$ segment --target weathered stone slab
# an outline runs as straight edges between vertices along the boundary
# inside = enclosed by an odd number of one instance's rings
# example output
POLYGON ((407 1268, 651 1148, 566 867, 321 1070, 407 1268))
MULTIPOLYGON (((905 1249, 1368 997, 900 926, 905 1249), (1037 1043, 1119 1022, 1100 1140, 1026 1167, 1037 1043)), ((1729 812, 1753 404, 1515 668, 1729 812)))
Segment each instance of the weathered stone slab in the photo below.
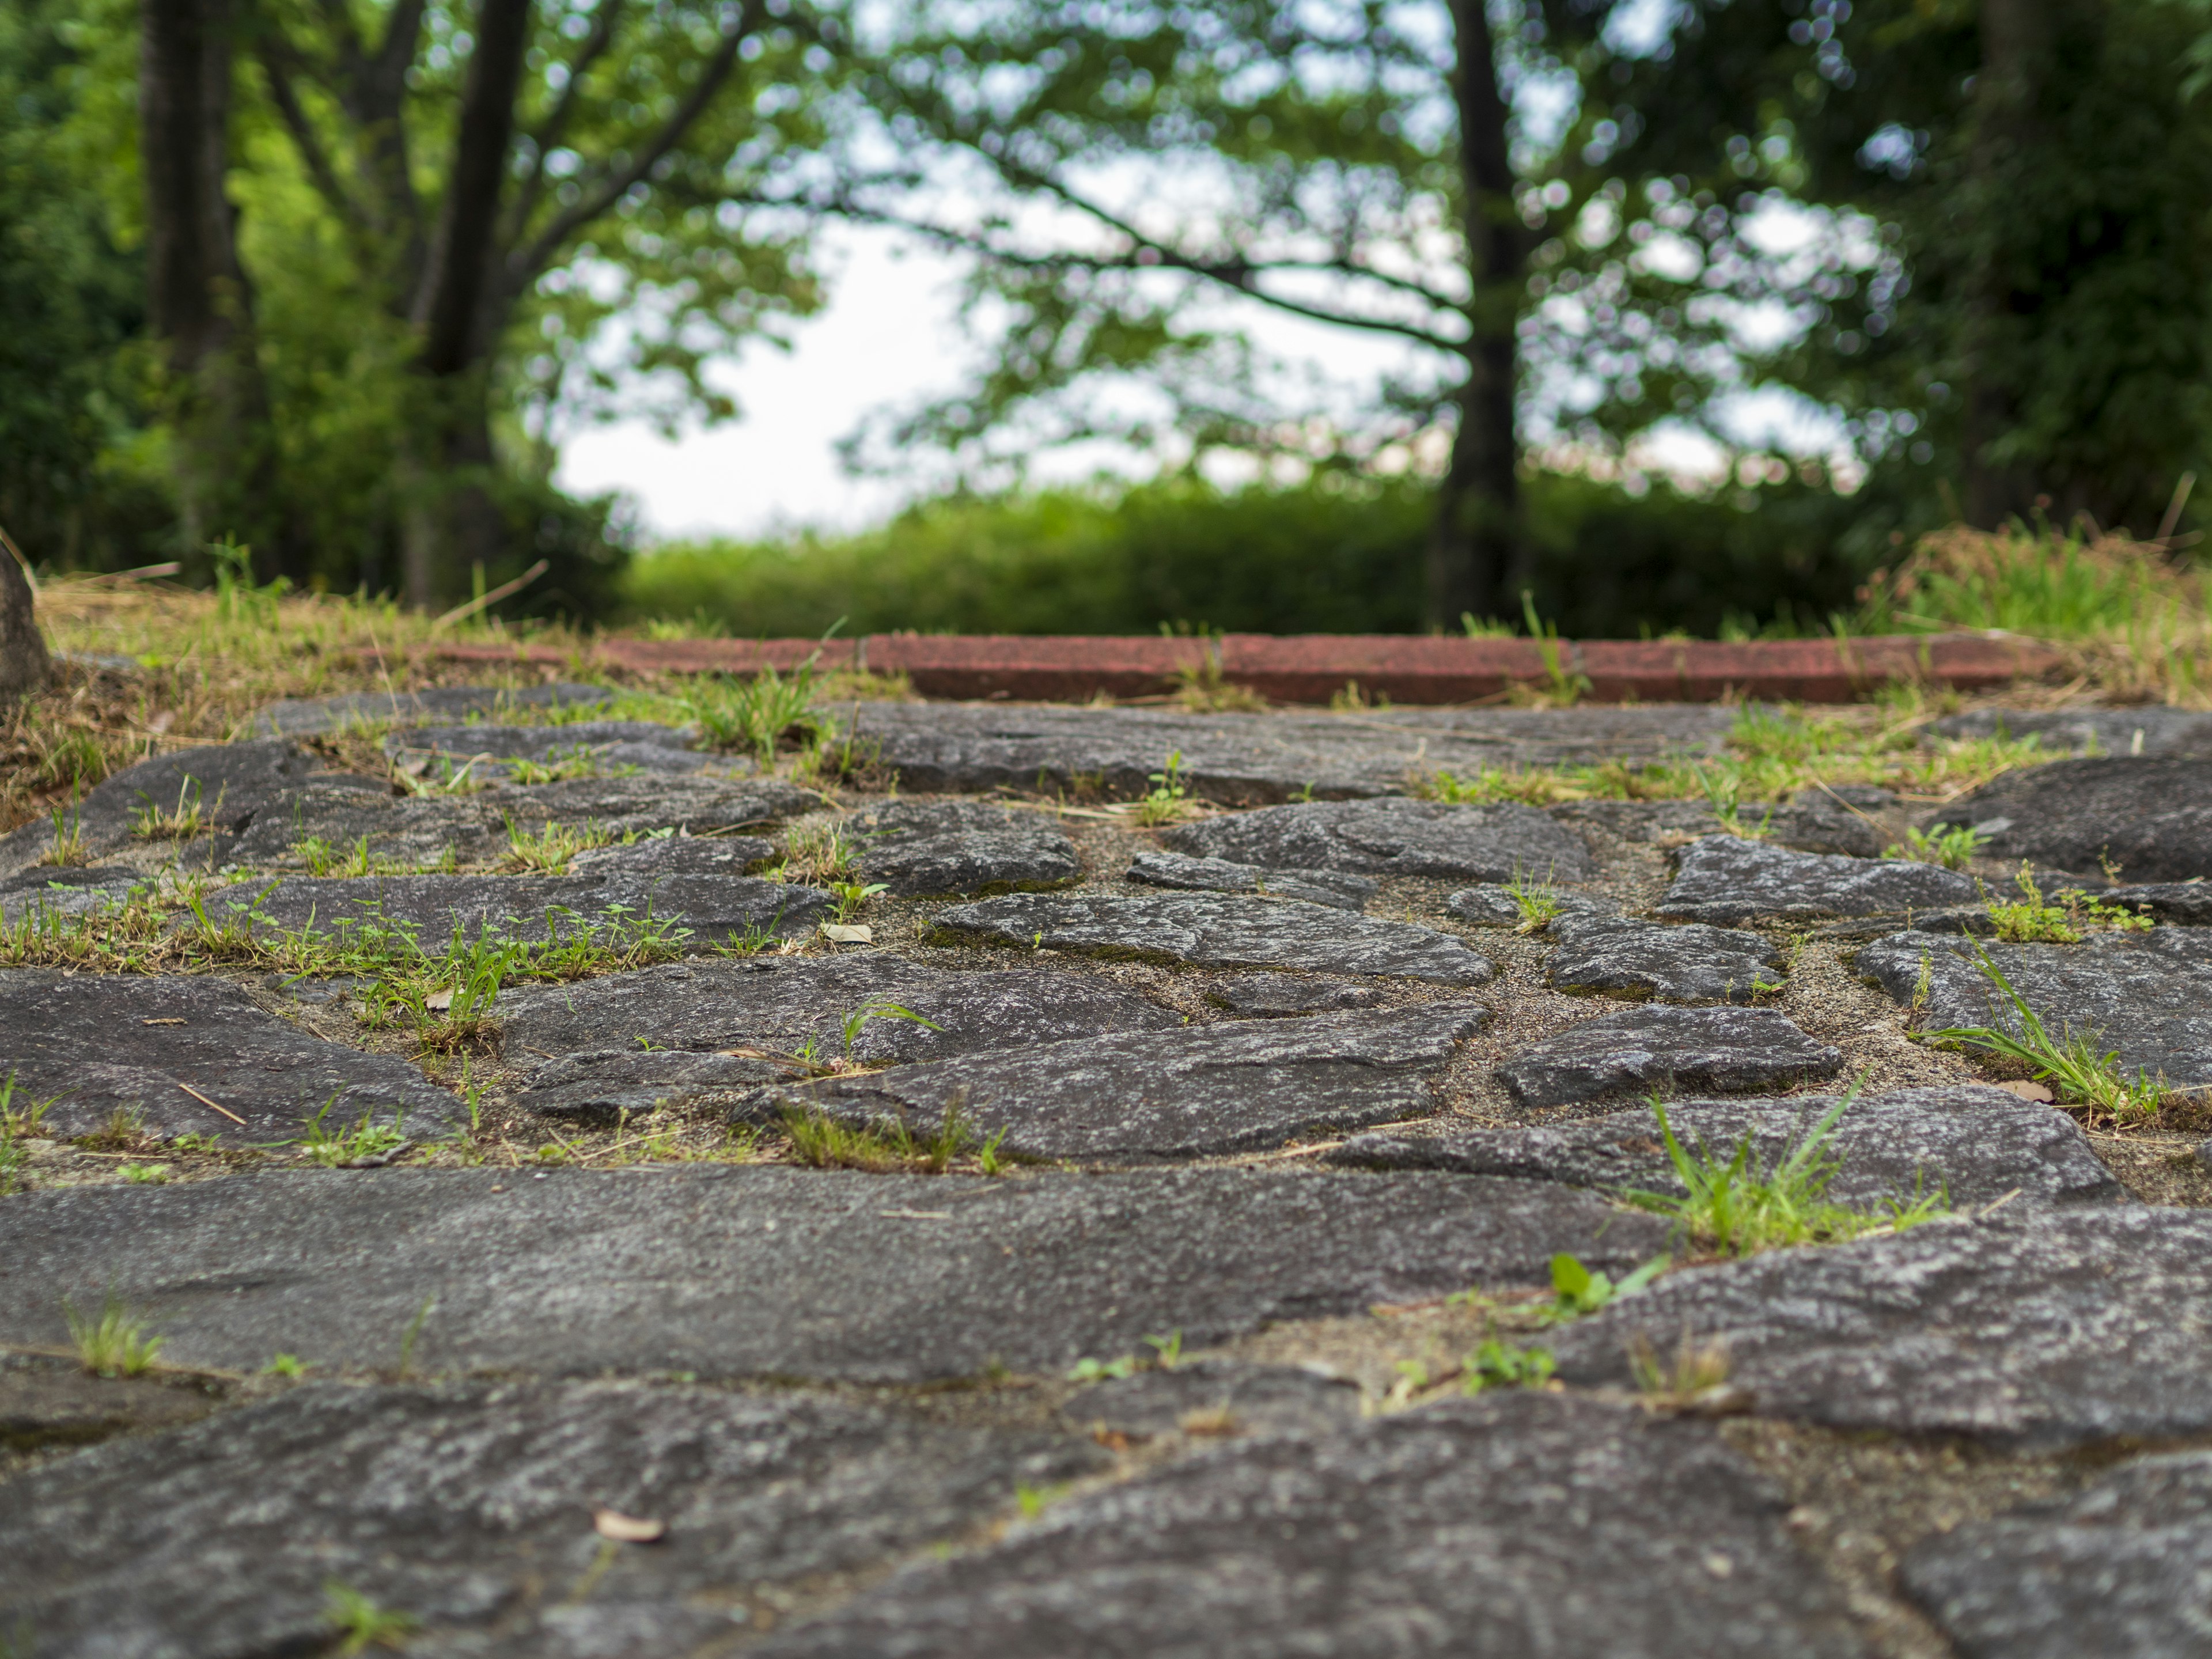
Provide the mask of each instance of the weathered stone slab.
POLYGON ((2003 1445, 2063 1446, 2127 1436, 2156 1438, 2212 1431, 2212 1215, 2196 1210, 2119 1206, 2019 1212, 2015 1204, 1984 1222, 1933 1222, 1894 1237, 1768 1255, 1669 1275, 1635 1298, 1559 1333, 1559 1374, 1577 1383, 1626 1383, 1628 1344, 1639 1334, 1670 1354, 1688 1328, 1694 1340, 1723 1340, 1733 1361, 1731 1381, 1752 1391, 1758 1412, 1849 1429, 1967 1435, 2003 1445))
POLYGON ((525 1051, 549 1054, 649 1044, 672 1050, 764 1049, 791 1054, 811 1043, 822 1054, 875 1066, 923 1062, 985 1050, 1052 1042, 1106 1032, 1153 1031, 1182 1026, 1182 1017, 1103 978, 1041 968, 1007 971, 950 971, 877 952, 819 958, 706 959, 611 975, 559 987, 520 988, 502 994, 500 1006, 507 1040, 525 1051), (865 1019, 847 1052, 844 1020, 878 1005, 896 1005, 930 1022, 927 1025, 894 1016, 865 1019))
POLYGON ((1244 1016, 1266 1018, 1373 1007, 1383 1001, 1382 993, 1376 987, 1290 974, 1258 973, 1221 979, 1206 988, 1206 999, 1216 1006, 1244 1016))
POLYGON ((1792 852, 1759 842, 1722 835, 1701 840, 1683 849, 1676 878, 1658 908, 1660 915, 1727 926, 1754 920, 1789 920, 1893 914, 1973 902, 1979 895, 1972 876, 1929 864, 1901 860, 1878 860, 1792 852))
POLYGON ((695 733, 659 723, 643 721, 592 721, 551 726, 483 724, 414 726, 393 732, 385 739, 385 750, 398 766, 434 773, 458 773, 465 767, 477 781, 512 776, 515 760, 613 775, 629 771, 676 775, 713 769, 745 773, 757 769, 750 759, 698 751, 692 747, 695 733))
POLYGON ((993 1654, 995 1659, 1054 1659, 1077 1651, 1120 1654, 1644 1656, 1650 1659, 1839 1659, 1864 1650, 1820 1565, 1788 1539, 1782 1497, 1703 1424, 1651 1421, 1631 1407, 1516 1389, 1385 1417, 1339 1434, 1266 1439, 1184 1460, 1133 1483, 1069 1500, 985 1551, 912 1565, 821 1620, 775 1637, 757 1651, 775 1657, 993 1654))
POLYGON ((2021 1033, 2017 1012, 1978 968, 1974 953, 1984 953, 2054 1036, 2093 1033, 2100 1052, 2113 1051, 2123 1071, 2163 1077, 2176 1088, 2212 1084, 2212 937, 2198 930, 2160 927, 2146 933, 2092 933, 2075 945, 2014 944, 1926 933, 1901 933, 1869 945, 1856 956, 1856 968, 1908 1007, 1919 1001, 1922 1028, 1990 1026, 2021 1033))
MULTIPOLYGON (((1828 1199, 1860 1207, 1942 1190, 1956 1208, 1986 1204, 2016 1191, 2026 1202, 2104 1202, 2123 1198, 2123 1189, 2095 1156, 2078 1126, 2065 1114, 1996 1088, 1969 1084, 1898 1091, 1855 1100, 1838 1118, 1827 1154, 1841 1164, 1826 1189, 1828 1199)), ((1683 1194, 1651 1110, 1638 1108, 1593 1120, 1536 1127, 1473 1132, 1424 1139, 1377 1133, 1359 1135, 1325 1158, 1344 1168, 1429 1169, 1563 1182, 1582 1187, 1683 1194)), ((1835 1097, 1813 1096, 1769 1100, 1682 1102, 1667 1106, 1669 1123, 1680 1143, 1694 1152, 1701 1146, 1725 1160, 1748 1139, 1753 1169, 1773 1170, 1837 1103, 1835 1097)))
POLYGON ((1757 933, 1694 923, 1659 925, 1623 918, 1579 917, 1555 921, 1547 931, 1559 943, 1547 969, 1550 983, 1561 992, 1684 1003, 1710 1002, 1752 1003, 1759 993, 1780 989, 1785 981, 1783 951, 1757 933))
MULTIPOLYGON (((1870 858, 1877 856, 1896 836, 1883 829, 1875 813, 1896 807, 1896 800, 1885 791, 1866 792, 1886 800, 1850 799, 1859 792, 1843 786, 1839 799, 1826 791, 1801 790, 1787 802, 1742 802, 1736 821, 1771 844, 1808 852, 1870 858)), ((1559 822, 1589 827, 1633 843, 1674 843, 1686 837, 1701 837, 1727 831, 1710 805, 1703 801, 1637 801, 1590 800, 1560 804, 1547 810, 1559 822)))
POLYGON ((1356 1382, 1290 1366, 1257 1364, 1223 1359, 1197 1359, 1148 1370, 1085 1388, 1064 1404, 1061 1415, 1073 1424, 1146 1437, 1183 1432, 1225 1437, 1249 1434, 1325 1433, 1358 1421, 1362 1400, 1356 1382))
POLYGON ((1205 894, 1147 896, 1075 893, 1060 895, 1011 895, 947 910, 935 919, 940 938, 1214 967, 1267 967, 1410 977, 1460 987, 1484 983, 1494 975, 1492 966, 1455 938, 1415 926, 1342 915, 1316 906, 1262 898, 1205 894))
POLYGON ((570 862, 569 872, 579 875, 622 872, 638 874, 742 875, 775 857, 775 844, 763 837, 737 835, 707 836, 659 835, 627 843, 617 842, 578 854, 570 862))
POLYGON ((1057 886, 1076 880, 1081 872, 1073 844, 1056 820, 1043 812, 971 801, 896 801, 862 808, 848 819, 848 832, 862 848, 856 865, 861 878, 902 896, 973 895, 1057 886))
POLYGON ((1262 894, 1358 912, 1379 886, 1368 878, 1328 871, 1281 871, 1222 859, 1149 851, 1135 856, 1125 874, 1130 882, 1176 890, 1262 894))
POLYGON ((2212 714, 2163 707, 2047 710, 1978 709, 1941 719, 1927 728, 1930 735, 1954 739, 2032 738, 2052 756, 2160 757, 2212 757, 2212 714))
POLYGON ((1073 790, 1090 786, 1121 799, 1142 796, 1171 751, 1178 754, 1185 784, 1199 797, 1230 804, 1396 794, 1439 769, 1473 778, 1488 767, 1543 765, 1717 752, 1735 720, 1735 711, 1710 705, 1583 708, 1565 710, 1404 709, 1346 715, 1299 713, 1197 714, 1153 709, 885 703, 861 704, 856 726, 910 791, 1073 790))
POLYGON ((96 1441, 125 1432, 174 1426, 194 1421, 222 1407, 227 1390, 220 1381, 150 1374, 136 1378, 105 1377, 88 1372, 74 1355, 14 1352, 0 1356, 0 1446, 15 1452, 57 1448, 96 1441))
POLYGON ((1004 1134, 1003 1150, 1036 1158, 1121 1160, 1184 1158, 1272 1148, 1293 1138, 1431 1115, 1437 1109, 1431 1082, 1452 1057, 1455 1042, 1480 1028, 1489 1011, 1464 1000, 1389 1012, 1327 1014, 1294 1021, 1228 1022, 1159 1031, 1089 1037, 763 1091, 743 1115, 771 1123, 782 1110, 805 1107, 851 1122, 904 1121, 917 1131, 933 1130, 955 1104, 978 1135, 1004 1134))
MULTIPOLYGON (((1526 920, 1520 903, 1510 886, 1493 884, 1481 884, 1453 892, 1446 900, 1445 911, 1455 919, 1472 926, 1521 928, 1526 920)), ((1548 896, 1558 908, 1558 919, 1617 915, 1620 905, 1601 896, 1553 887, 1548 896)))
POLYGON ((259 710, 247 725, 250 734, 258 736, 295 737, 337 732, 361 723, 413 723, 430 720, 459 720, 471 716, 495 717, 507 711, 523 708, 563 708, 611 703, 614 694, 603 687, 569 684, 525 687, 441 687, 408 691, 379 691, 314 698, 282 700, 259 710))
POLYGON ((15 1074, 16 1109, 52 1097, 43 1127, 56 1136, 75 1136, 103 1128, 118 1111, 132 1114, 147 1133, 167 1138, 188 1133, 220 1136, 227 1141, 299 1135, 303 1121, 328 1103, 327 1128, 349 1127, 366 1115, 387 1124, 401 1110, 410 1128, 435 1134, 467 1120, 456 1097, 424 1082, 419 1070, 396 1056, 370 1055, 313 1036, 260 1008, 234 986, 205 977, 64 975, 46 969, 0 970, 0 1077, 15 1074), (246 1121, 243 1128, 187 1091, 187 1085, 246 1121))
POLYGON ((1283 1319, 1344 1314, 1482 1285, 1543 1285, 1559 1250, 1619 1275, 1662 1248, 1666 1226, 1559 1185, 1432 1174, 1382 1175, 1218 1168, 1001 1177, 876 1176, 780 1167, 690 1166, 598 1172, 404 1169, 258 1174, 168 1186, 78 1188, 18 1194, 0 1204, 0 1341, 64 1345, 61 1297, 94 1306, 110 1288, 168 1341, 164 1361, 253 1371, 282 1350, 313 1366, 390 1369, 428 1299, 410 1358, 427 1375, 474 1370, 586 1376, 613 1371, 917 1382, 979 1375, 995 1361, 1018 1371, 1062 1371, 1082 1358, 1144 1352, 1142 1338, 1180 1328, 1194 1351, 1283 1319))
POLYGON ((551 823, 594 827, 614 836, 676 830, 699 840, 795 815, 819 805, 817 798, 775 780, 731 781, 703 778, 599 778, 570 780, 542 786, 493 787, 473 793, 413 798, 319 786, 277 795, 224 855, 242 868, 307 868, 301 842, 317 838, 343 859, 366 837, 368 857, 389 864, 432 866, 449 857, 464 865, 494 865, 507 856, 513 833, 535 834, 551 823))
POLYGON ((768 1584, 869 1566, 1011 1510, 1018 1486, 1068 1480, 1109 1462, 1101 1449, 1068 1432, 960 1425, 819 1395, 749 1395, 691 1388, 526 1383, 359 1387, 311 1382, 212 1423, 85 1450, 13 1480, 0 1510, 0 1547, 11 1565, 0 1591, 0 1623, 37 1632, 40 1654, 155 1653, 197 1659, 322 1651, 331 1644, 329 1585, 337 1583, 428 1628, 415 1647, 451 1652, 497 1634, 500 1650, 584 1659, 611 1633, 639 1639, 612 1652, 678 1651, 744 1630, 750 1613, 738 1596, 768 1584), (628 1546, 595 1577, 594 1507, 665 1523, 663 1542, 628 1546))
POLYGON ((1989 839, 1981 852, 1990 858, 2031 860, 2040 868, 2094 876, 2109 863, 2120 877, 2133 882, 2172 882, 2212 876, 2212 757, 2068 760, 2009 774, 1927 816, 1930 822, 1974 828, 1989 839))
POLYGON ((1577 880, 1595 872, 1582 837, 1536 809, 1510 802, 1484 805, 1386 799, 1371 800, 1299 803, 1212 817, 1174 827, 1162 835, 1168 846, 1183 853, 1285 870, 1335 870, 1371 874, 1510 880, 1522 875, 1537 880, 1577 880))
POLYGON ((2156 1659, 2203 1651, 2212 1636, 2212 1453, 2198 1450, 2146 1458, 2124 1466, 2070 1498, 2033 1504, 1924 1538, 1900 1562, 1899 1585, 1969 1659, 2072 1659, 2092 1652, 2105 1659, 2156 1659))
MULTIPOLYGON (((204 860, 211 845, 218 850, 228 844, 221 838, 241 831, 278 796, 313 776, 326 788, 362 794, 383 789, 377 781, 326 771, 323 760, 288 740, 272 739, 185 750, 154 757, 116 773, 64 812, 68 827, 80 839, 85 856, 101 859, 137 843, 137 822, 149 811, 167 815, 199 806, 204 834, 191 847, 195 860, 204 860)), ((12 874, 37 866, 54 847, 54 825, 50 817, 23 826, 0 840, 0 874, 12 874)))
POLYGON ((1652 1006, 1601 1017, 1520 1050, 1497 1069, 1517 1103, 1528 1107, 1554 1106, 1587 1100, 1621 1088, 1699 1089, 1734 1094, 1830 1073, 1842 1063, 1838 1048, 1814 1042, 1778 1011, 1760 1008, 1682 1008, 1652 1006))
POLYGON ((663 921, 689 932, 695 949, 761 933, 781 937, 807 933, 836 912, 836 898, 821 890, 756 878, 714 875, 659 875, 618 870, 563 878, 506 876, 433 876, 283 878, 238 884, 216 890, 208 901, 210 918, 221 921, 228 912, 241 924, 321 933, 416 930, 427 947, 440 945, 457 928, 470 939, 486 933, 525 942, 542 942, 663 921))
POLYGON ((134 889, 150 893, 156 884, 155 879, 137 870, 125 867, 60 867, 42 865, 0 880, 0 921, 11 924, 33 917, 62 920, 117 908, 127 902, 134 889))
POLYGON ((685 1105, 739 1094, 787 1076, 791 1068, 763 1057, 678 1050, 647 1051, 635 1048, 587 1050, 562 1055, 538 1067, 517 1098, 524 1108, 550 1116, 591 1123, 617 1122, 625 1115, 639 1116, 664 1105, 685 1105))

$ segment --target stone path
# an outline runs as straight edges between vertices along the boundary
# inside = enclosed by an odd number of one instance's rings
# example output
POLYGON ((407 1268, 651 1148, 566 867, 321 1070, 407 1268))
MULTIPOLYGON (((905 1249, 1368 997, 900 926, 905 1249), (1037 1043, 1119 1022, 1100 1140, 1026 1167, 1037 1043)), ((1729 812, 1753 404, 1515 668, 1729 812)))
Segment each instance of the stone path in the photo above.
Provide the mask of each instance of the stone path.
POLYGON ((1431 774, 1717 757, 1737 716, 1711 706, 1203 715, 1152 708, 860 703, 857 773, 842 783, 708 749, 696 731, 627 720, 599 687, 302 700, 264 710, 232 744, 156 756, 1 845, 0 1299, 0 1650, 40 1656, 332 1654, 378 1641, 426 1656, 875 1655, 2163 1655, 2212 1651, 2212 1168, 2199 1155, 2212 1077, 2212 718, 2170 710, 1966 711, 1929 739, 2039 732, 2057 759, 1948 799, 1838 786, 1771 802, 1432 800, 1413 793, 1431 774), (2167 1090, 2158 1115, 2124 1126, 2045 1099, 2016 1065, 1916 1040, 1945 1025, 2028 1030, 1995 973, 2059 1040, 2167 1090), (2020 860, 2156 925, 2118 930, 2090 912, 2076 943, 1999 937, 2020 860), (1770 1249, 1731 1257, 1677 1214, 1724 1177, 1741 1216, 1794 1157, 1803 1178, 1770 1249), (1882 855, 1945 824, 1983 837, 1963 869, 1882 855))

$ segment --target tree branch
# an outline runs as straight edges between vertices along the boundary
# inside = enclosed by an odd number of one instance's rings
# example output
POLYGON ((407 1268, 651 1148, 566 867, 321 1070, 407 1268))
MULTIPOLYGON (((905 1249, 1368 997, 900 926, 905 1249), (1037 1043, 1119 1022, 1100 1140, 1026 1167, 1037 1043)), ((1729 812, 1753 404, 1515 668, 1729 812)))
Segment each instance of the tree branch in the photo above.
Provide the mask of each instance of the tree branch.
POLYGON ((717 95, 736 62, 738 48, 766 15, 766 0, 745 0, 737 19, 704 68, 690 94, 630 164, 606 179, 597 191, 556 216, 526 250, 507 256, 507 277, 510 291, 518 292, 542 270, 570 235, 608 210, 680 143, 684 134, 717 95))
POLYGON ((622 8, 622 0, 603 0, 595 15, 592 28, 568 69, 568 79, 547 118, 530 137, 534 149, 531 167, 520 189, 504 240, 510 243, 519 239, 543 191, 546 155, 559 143, 580 95, 581 85, 591 67, 611 46, 622 8))
POLYGON ((360 207, 339 179, 321 141, 298 97, 289 73, 297 63, 289 42, 264 31, 257 40, 257 53, 272 100, 313 183, 331 211, 358 246, 366 240, 367 224, 360 207))

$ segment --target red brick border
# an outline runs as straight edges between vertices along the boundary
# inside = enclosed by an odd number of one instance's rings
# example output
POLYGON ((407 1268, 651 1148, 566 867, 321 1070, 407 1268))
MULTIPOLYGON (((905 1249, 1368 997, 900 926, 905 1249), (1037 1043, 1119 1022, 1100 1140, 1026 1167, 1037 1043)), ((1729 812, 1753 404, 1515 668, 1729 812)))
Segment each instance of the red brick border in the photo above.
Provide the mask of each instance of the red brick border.
MULTIPOLYGON (((1122 699, 1167 693, 1186 677, 1213 675, 1278 702, 1322 704, 1353 683, 1367 696, 1406 704, 1465 703, 1502 696, 1512 688, 1583 679, 1589 701, 1705 702, 1732 695, 1817 702, 1853 702, 1885 683, 1905 680, 1973 690, 2062 672, 2061 653, 2039 641, 2002 634, 1951 634, 1838 641, 1657 641, 1458 639, 1444 636, 1227 635, 1216 641, 1185 637, 874 635, 856 641, 600 639, 585 658, 640 672, 757 672, 765 665, 787 672, 812 659, 824 667, 905 673, 918 693, 936 698, 1080 701, 1100 695, 1122 699)), ((576 653, 553 646, 453 644, 432 647, 448 660, 569 665, 576 653)))

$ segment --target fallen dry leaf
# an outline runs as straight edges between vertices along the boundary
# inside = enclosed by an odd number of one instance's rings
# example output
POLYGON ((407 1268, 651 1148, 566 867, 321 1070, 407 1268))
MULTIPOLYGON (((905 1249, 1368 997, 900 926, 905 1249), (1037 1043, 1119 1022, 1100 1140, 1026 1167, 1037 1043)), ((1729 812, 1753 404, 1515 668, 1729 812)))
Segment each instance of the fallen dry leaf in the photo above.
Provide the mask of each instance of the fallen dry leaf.
POLYGON ((649 1543, 661 1540, 666 1535, 666 1523, 659 1519, 634 1517, 604 1506, 595 1506, 592 1510, 594 1530, 602 1536, 617 1542, 649 1543))
POLYGON ((426 1010, 435 1012, 446 1012, 450 1010, 454 993, 451 988, 431 994, 425 998, 423 1005, 426 1010))
POLYGON ((2025 1100, 2044 1103, 2055 1103, 2055 1094, 2047 1085, 2039 1082, 2014 1080, 1996 1083, 1994 1086, 2016 1095, 2025 1100))
POLYGON ((820 928, 823 936, 834 943, 869 943, 872 941, 872 928, 867 925, 847 925, 823 923, 820 928))

